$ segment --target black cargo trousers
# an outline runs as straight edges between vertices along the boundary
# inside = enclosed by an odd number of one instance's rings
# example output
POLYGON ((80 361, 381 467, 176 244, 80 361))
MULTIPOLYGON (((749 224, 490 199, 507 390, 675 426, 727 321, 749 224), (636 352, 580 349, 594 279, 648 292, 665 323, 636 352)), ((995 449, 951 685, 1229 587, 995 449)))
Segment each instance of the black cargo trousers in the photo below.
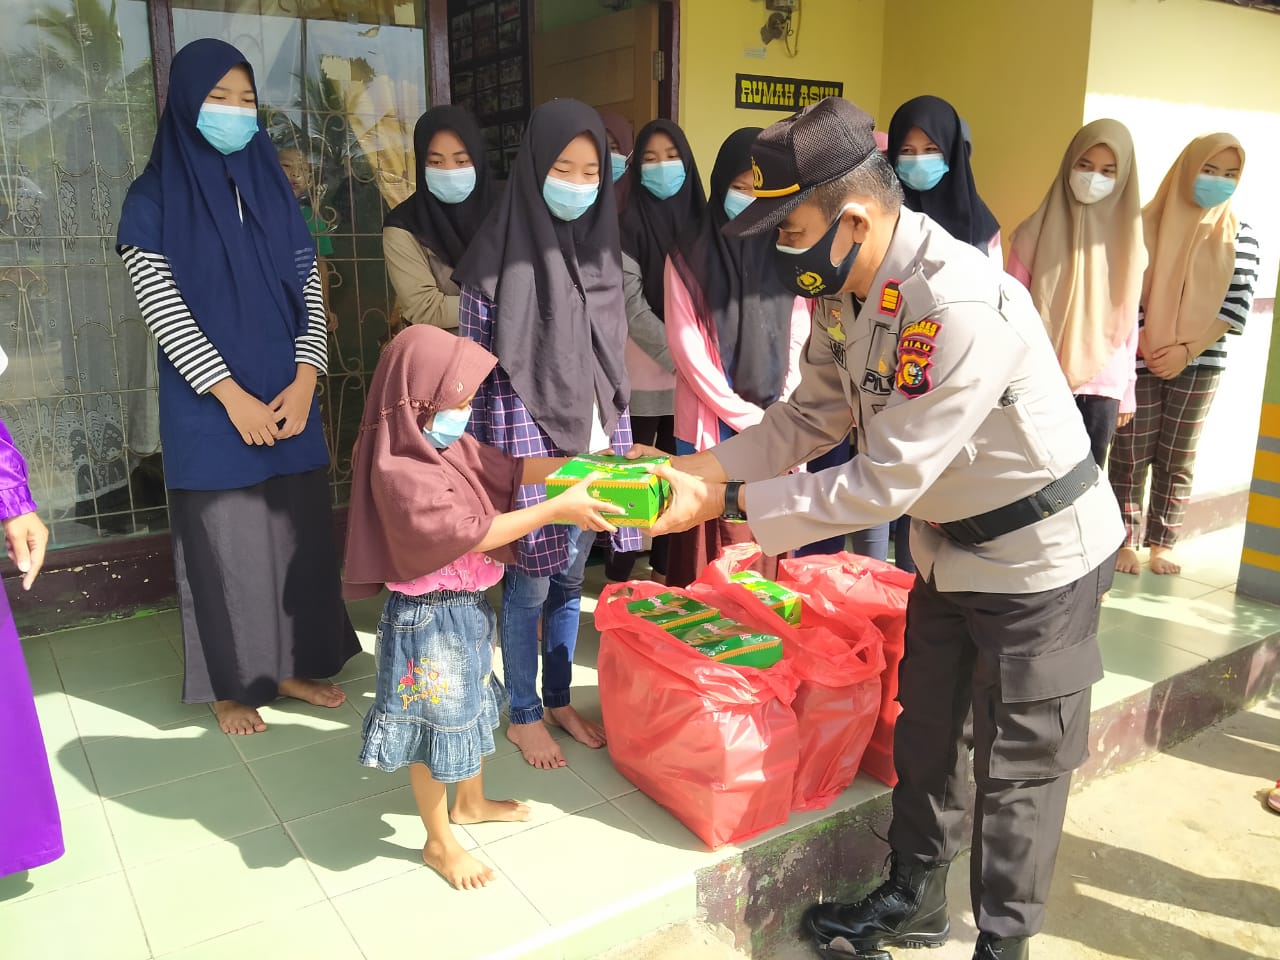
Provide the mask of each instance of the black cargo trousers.
POLYGON ((909 598, 904 658, 900 666, 898 699, 903 708, 895 730, 894 758, 899 780, 894 790, 890 845, 900 856, 927 863, 952 860, 963 848, 971 766, 976 781, 971 852, 971 898, 978 929, 998 937, 1032 936, 1040 930, 1062 830, 1072 771, 1087 759, 1091 685, 1104 675, 1096 636, 1101 597, 1112 586, 1115 556, 1068 586, 1027 595, 938 591, 932 583, 918 576, 909 598), (967 748, 964 721, 973 706, 973 762, 967 748))

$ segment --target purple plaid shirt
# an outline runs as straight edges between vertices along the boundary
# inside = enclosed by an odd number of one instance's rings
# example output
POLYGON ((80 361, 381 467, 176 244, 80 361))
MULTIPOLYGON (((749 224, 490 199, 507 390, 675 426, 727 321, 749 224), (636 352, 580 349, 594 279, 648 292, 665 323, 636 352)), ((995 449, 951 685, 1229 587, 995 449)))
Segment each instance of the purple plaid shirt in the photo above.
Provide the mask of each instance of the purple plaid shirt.
MULTIPOLYGON (((573 455, 559 450, 533 418, 516 392, 505 370, 499 364, 478 390, 474 401, 468 431, 479 440, 516 457, 560 457, 573 455)), ((547 525, 516 542, 517 569, 531 576, 548 576, 566 569, 568 559, 568 525, 547 525)), ((462 286, 460 301, 460 334, 493 351, 493 301, 473 288, 462 286)), ((639 551, 642 547, 641 534, 635 528, 621 528, 612 537, 613 550, 621 552, 639 551)), ((612 448, 619 453, 625 452, 633 443, 628 411, 623 411, 611 439, 612 448)), ((517 506, 523 507, 546 500, 545 486, 523 486, 518 493, 517 506)))

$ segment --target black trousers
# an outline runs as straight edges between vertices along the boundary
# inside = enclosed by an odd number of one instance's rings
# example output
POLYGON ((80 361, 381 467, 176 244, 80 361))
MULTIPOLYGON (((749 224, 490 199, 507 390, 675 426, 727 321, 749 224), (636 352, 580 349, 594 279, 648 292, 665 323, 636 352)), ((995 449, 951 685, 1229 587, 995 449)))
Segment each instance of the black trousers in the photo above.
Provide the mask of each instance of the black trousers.
POLYGON ((925 862, 950 861, 962 850, 969 799, 970 762, 964 724, 972 706, 975 781, 971 859, 971 896, 978 929, 999 937, 1032 936, 1040 930, 1060 839, 1072 771, 1087 759, 1091 687, 1104 673, 1096 638, 1100 601, 1114 575, 1114 556, 1091 573, 1062 588, 1031 594, 944 593, 918 576, 908 603, 905 654, 898 679, 902 711, 896 725, 894 755, 899 781, 894 790, 890 844, 899 855, 925 862))
POLYGON ((1104 468, 1107 455, 1116 430, 1120 404, 1120 400, 1092 395, 1076 395, 1075 400, 1090 440, 1092 456, 1100 468, 1104 468))

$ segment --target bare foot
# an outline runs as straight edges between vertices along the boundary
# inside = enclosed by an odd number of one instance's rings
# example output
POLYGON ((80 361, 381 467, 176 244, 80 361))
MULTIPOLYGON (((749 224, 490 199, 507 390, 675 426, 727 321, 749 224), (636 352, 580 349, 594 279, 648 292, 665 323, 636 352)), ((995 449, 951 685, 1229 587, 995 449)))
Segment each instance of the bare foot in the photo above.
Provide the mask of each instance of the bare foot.
POLYGON ((571 706, 548 708, 547 717, 550 723, 565 730, 577 741, 592 749, 599 749, 607 743, 604 728, 600 725, 585 719, 571 706))
POLYGON ((538 769, 553 769, 566 766, 567 763, 560 748, 541 721, 520 724, 514 723, 509 724, 506 734, 507 738, 520 749, 527 762, 538 769))
POLYGON ((523 822, 529 820, 531 811, 527 804, 514 800, 493 800, 484 797, 479 806, 463 808, 456 803, 450 815, 452 822, 459 825, 489 822, 523 822))
POLYGON ((297 678, 290 678, 280 682, 278 690, 281 696, 300 700, 318 706, 334 708, 342 705, 346 699, 346 693, 339 687, 327 681, 312 680, 297 678))
POLYGON ((1149 565, 1153 574, 1162 575, 1175 575, 1181 573, 1181 566, 1172 555, 1172 547, 1151 546, 1150 551, 1150 560, 1149 565))
POLYGON ((1123 547, 1117 555, 1116 572, 1125 574, 1136 575, 1140 572, 1141 564, 1139 557, 1136 551, 1129 547, 1123 547))
POLYGON ((479 889, 487 885, 494 879, 492 869, 476 859, 454 842, 447 845, 435 840, 429 840, 422 853, 424 863, 438 873, 455 888, 461 890, 472 890, 479 889))
POLYGON ((231 700, 219 700, 214 703, 213 709, 222 731, 229 735, 249 735, 263 732, 268 728, 256 709, 231 700))

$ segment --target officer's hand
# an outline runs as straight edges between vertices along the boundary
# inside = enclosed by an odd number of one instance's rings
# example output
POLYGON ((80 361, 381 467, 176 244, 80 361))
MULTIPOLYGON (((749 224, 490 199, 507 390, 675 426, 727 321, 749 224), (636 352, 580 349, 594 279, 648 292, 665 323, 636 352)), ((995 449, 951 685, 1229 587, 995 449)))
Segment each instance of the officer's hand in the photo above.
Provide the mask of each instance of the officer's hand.
POLYGON ((662 458, 669 457, 669 455, 655 447, 643 444, 634 444, 626 451, 625 458, 631 460, 643 458, 662 458))
POLYGON ((655 469, 654 474, 670 482, 672 493, 672 502, 650 531, 652 537, 689 530, 703 522, 720 517, 724 508, 725 485, 721 483, 710 483, 702 479, 664 465, 655 469))

